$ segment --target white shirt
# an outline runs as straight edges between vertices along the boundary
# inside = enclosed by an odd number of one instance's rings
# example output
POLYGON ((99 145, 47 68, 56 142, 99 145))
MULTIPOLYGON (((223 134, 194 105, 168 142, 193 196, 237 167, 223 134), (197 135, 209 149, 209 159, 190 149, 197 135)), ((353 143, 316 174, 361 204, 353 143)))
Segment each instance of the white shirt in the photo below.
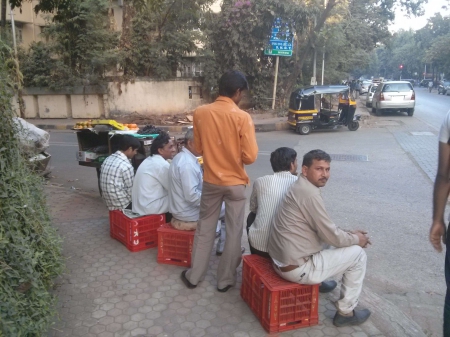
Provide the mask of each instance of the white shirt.
POLYGON ((249 240, 252 247, 263 252, 268 252, 268 242, 270 229, 272 221, 281 202, 291 186, 299 178, 287 171, 277 172, 272 175, 267 175, 259 178, 254 182, 252 194, 250 200, 250 211, 256 213, 256 217, 254 222, 249 229, 249 240))
POLYGON ((169 169, 169 210, 176 219, 183 221, 198 221, 199 217, 203 178, 201 167, 196 157, 187 149, 183 148, 174 158, 169 169))
POLYGON ((102 192, 102 196, 109 210, 124 209, 131 203, 131 195, 133 182, 134 170, 127 156, 120 151, 118 151, 106 158, 101 167, 100 180, 100 185, 102 192))
POLYGON ((168 212, 169 206, 168 189, 169 191, 169 175, 168 173, 170 164, 160 155, 154 155, 149 157, 148 157, 142 162, 137 171, 134 180, 132 192, 132 208, 133 212, 143 215, 154 214, 160 214, 168 212))

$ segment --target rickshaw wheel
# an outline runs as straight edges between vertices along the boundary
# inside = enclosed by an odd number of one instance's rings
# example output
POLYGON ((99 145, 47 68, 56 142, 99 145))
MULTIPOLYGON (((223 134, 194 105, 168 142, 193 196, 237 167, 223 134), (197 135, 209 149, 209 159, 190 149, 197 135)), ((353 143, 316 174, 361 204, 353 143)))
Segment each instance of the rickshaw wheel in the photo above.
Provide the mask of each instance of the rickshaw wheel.
POLYGON ((308 135, 311 131, 312 128, 311 127, 309 124, 302 124, 304 125, 297 126, 297 132, 302 135, 308 135))
POLYGON ((348 124, 348 129, 351 131, 355 131, 359 129, 359 125, 360 126, 358 121, 353 121, 348 124))

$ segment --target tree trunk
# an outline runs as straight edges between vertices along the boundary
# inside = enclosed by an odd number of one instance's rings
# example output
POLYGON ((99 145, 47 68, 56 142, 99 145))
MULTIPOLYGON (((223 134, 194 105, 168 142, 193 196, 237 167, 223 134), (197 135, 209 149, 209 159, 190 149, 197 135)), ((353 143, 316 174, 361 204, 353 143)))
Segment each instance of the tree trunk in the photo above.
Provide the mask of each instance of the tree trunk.
POLYGON ((1 0, 1 21, 0 25, 1 33, 1 38, 4 39, 5 39, 6 33, 6 18, 7 4, 7 0, 1 0))
POLYGON ((293 70, 286 80, 284 97, 282 97, 282 101, 286 103, 292 91, 296 84, 298 78, 301 74, 303 66, 305 61, 311 54, 314 48, 317 41, 317 35, 322 29, 327 19, 336 5, 339 0, 329 0, 326 6, 316 22, 316 25, 309 30, 303 38, 303 42, 298 41, 296 42, 304 46, 299 48, 298 55, 295 56, 295 63, 293 70))
POLYGON ((132 44, 131 45, 132 27, 132 21, 136 13, 136 11, 132 3, 132 0, 124 0, 123 3, 122 32, 120 40, 119 47, 124 53, 123 67, 124 75, 126 75, 130 72, 129 68, 132 44))

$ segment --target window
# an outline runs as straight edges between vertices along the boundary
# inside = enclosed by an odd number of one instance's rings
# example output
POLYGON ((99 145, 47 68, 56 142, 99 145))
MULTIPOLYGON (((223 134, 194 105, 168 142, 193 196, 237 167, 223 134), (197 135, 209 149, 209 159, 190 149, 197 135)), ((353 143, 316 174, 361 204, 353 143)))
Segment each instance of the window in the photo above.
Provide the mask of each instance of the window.
POLYGON ((389 83, 391 84, 386 84, 383 88, 383 92, 402 92, 409 91, 413 90, 410 83, 389 83))

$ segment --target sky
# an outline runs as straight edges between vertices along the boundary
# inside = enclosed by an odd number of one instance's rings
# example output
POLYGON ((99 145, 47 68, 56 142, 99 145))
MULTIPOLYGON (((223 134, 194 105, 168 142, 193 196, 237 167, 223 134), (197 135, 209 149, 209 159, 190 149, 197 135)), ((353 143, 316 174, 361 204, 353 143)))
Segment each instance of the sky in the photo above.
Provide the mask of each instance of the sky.
POLYGON ((448 0, 428 0, 428 3, 424 5, 425 15, 420 17, 412 17, 408 18, 400 9, 397 9, 395 14, 396 18, 393 24, 389 28, 392 33, 401 29, 407 30, 411 29, 416 30, 423 28, 426 24, 428 18, 432 17, 435 13, 440 12, 443 16, 450 15, 450 9, 443 10, 441 6, 448 5, 448 0))

